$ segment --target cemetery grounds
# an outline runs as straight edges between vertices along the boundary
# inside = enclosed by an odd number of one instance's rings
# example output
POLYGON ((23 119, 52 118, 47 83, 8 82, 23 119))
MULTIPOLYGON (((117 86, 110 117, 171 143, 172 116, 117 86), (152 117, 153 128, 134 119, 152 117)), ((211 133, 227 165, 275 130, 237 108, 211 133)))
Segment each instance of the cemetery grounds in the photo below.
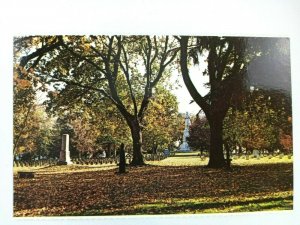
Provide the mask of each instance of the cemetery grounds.
POLYGON ((200 158, 198 154, 194 153, 178 153, 174 156, 158 161, 147 161, 148 166, 138 167, 127 167, 127 174, 117 174, 117 165, 113 162, 101 164, 90 164, 86 165, 76 164, 65 166, 56 165, 31 167, 22 166, 14 167, 14 217, 51 216, 84 216, 127 215, 176 214, 242 212, 284 210, 293 210, 293 157, 289 155, 265 156, 258 158, 242 156, 233 156, 232 170, 205 168, 208 158, 200 158), (31 179, 18 178, 18 171, 35 171, 35 176, 31 179))

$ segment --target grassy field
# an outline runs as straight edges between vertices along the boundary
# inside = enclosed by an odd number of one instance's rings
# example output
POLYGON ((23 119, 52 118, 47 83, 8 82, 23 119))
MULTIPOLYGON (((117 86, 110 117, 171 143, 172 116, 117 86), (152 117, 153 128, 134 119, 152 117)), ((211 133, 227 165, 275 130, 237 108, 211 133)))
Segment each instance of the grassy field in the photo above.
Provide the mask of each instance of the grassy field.
MULTIPOLYGON (((178 153, 173 157, 169 157, 164 160, 161 161, 147 162, 152 165, 165 166, 204 166, 208 164, 208 157, 206 157, 202 159, 200 157, 197 153, 192 152, 190 153, 178 153)), ((247 165, 269 164, 284 163, 291 163, 293 162, 293 158, 294 157, 285 155, 286 156, 281 156, 277 155, 279 156, 274 156, 270 159, 269 156, 264 156, 259 158, 255 158, 251 155, 248 160, 245 156, 238 157, 234 156, 232 159, 232 165, 240 166, 247 165)))
MULTIPOLYGON (((149 166, 141 167, 128 167, 128 173, 121 175, 116 174, 117 169, 115 165, 105 166, 81 166, 77 165, 65 166, 54 166, 35 169, 36 175, 34 179, 18 179, 16 173, 24 168, 14 168, 14 216, 65 216, 114 215, 167 214, 192 213, 242 212, 272 210, 289 210, 293 208, 293 167, 292 160, 286 156, 281 158, 277 157, 270 159, 266 157, 259 159, 233 159, 233 171, 209 169, 202 166, 207 164, 207 159, 201 160, 199 156, 190 154, 167 158, 161 161, 149 162, 149 166)), ((28 171, 34 168, 26 168, 28 171)))

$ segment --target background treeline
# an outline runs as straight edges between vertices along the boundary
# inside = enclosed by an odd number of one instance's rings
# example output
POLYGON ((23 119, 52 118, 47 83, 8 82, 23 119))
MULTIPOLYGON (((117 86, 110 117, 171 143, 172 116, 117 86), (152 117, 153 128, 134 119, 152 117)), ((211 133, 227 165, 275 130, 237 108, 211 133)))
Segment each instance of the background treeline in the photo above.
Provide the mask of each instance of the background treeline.
MULTIPOLYGON (((267 153, 272 154, 276 151, 281 153, 288 154, 292 153, 292 123, 291 98, 285 92, 273 91, 275 90, 270 91, 252 88, 242 96, 243 101, 239 104, 229 110, 224 120, 224 128, 223 137, 226 142, 234 153, 239 154, 252 154, 253 150, 258 150, 262 153, 267 153)), ((190 134, 189 143, 194 150, 199 150, 203 152, 207 151, 209 149, 210 139, 210 131, 208 122, 204 115, 199 114, 193 120, 190 129, 190 134)))

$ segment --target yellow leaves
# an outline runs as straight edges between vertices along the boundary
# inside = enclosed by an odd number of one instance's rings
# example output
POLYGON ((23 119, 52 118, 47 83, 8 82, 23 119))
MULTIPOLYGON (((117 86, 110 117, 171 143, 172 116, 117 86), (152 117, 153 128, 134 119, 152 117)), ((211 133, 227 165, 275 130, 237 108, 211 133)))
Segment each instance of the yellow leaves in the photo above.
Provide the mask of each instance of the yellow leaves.
POLYGON ((33 37, 32 40, 32 45, 37 46, 41 45, 41 37, 33 37))
POLYGON ((27 138, 29 135, 29 133, 24 133, 20 136, 23 138, 27 138))
POLYGON ((68 70, 63 67, 64 66, 59 66, 58 69, 61 75, 65 76, 68 75, 68 70))
POLYGON ((80 48, 85 53, 89 52, 91 45, 91 43, 88 37, 86 36, 82 36, 80 39, 79 49, 80 48))
POLYGON ((162 110, 163 109, 163 105, 158 103, 159 102, 152 101, 152 103, 151 101, 152 105, 155 109, 156 110, 162 110))
POLYGON ((90 44, 89 43, 85 43, 83 46, 84 51, 89 51, 90 49, 90 44))
POLYGON ((19 148, 19 152, 24 152, 26 148, 24 147, 26 146, 20 146, 19 148))

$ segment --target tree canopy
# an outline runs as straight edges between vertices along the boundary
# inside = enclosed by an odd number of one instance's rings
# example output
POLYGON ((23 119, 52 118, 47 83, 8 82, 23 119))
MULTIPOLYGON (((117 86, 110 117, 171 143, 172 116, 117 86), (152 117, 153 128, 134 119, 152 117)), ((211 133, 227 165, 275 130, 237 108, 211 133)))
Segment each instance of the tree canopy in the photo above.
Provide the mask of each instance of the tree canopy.
POLYGON ((101 144, 124 144, 133 148, 133 165, 144 165, 143 151, 156 152, 158 146, 172 148, 173 143, 180 138, 180 117, 178 113, 178 103, 168 83, 175 70, 179 68, 186 86, 191 96, 205 114, 208 123, 202 117, 196 119, 192 127, 194 135, 189 140, 197 148, 203 149, 209 147, 209 167, 222 167, 226 165, 223 150, 223 138, 231 143, 232 148, 237 145, 250 149, 258 148, 265 149, 278 147, 291 151, 291 107, 290 82, 289 39, 283 38, 219 37, 163 36, 119 36, 90 35, 82 36, 65 35, 63 36, 40 36, 18 37, 14 39, 14 130, 14 152, 36 148, 27 140, 26 148, 24 142, 30 129, 45 134, 41 146, 52 146, 46 137, 51 136, 50 130, 40 130, 43 126, 33 123, 33 121, 54 121, 49 117, 68 124, 68 130, 74 132, 74 139, 72 146, 82 153, 96 151, 101 144), (208 76, 208 82, 204 84, 209 90, 207 94, 201 95, 198 90, 198 84, 193 83, 190 74, 190 67, 199 63, 204 64, 205 69, 198 76, 208 76), (202 131, 206 133, 205 143, 196 139, 202 131), (44 99, 42 107, 36 97, 36 93, 42 93, 44 99), (45 110, 48 116, 43 115, 45 110))
MULTIPOLYGON (((265 84, 262 74, 259 78, 259 71, 269 71, 267 73, 263 72, 264 76, 271 76, 276 74, 268 73, 273 70, 273 67, 277 68, 277 63, 284 58, 285 61, 281 65, 280 70, 282 73, 281 77, 289 76, 289 61, 285 59, 289 57, 289 45, 286 39, 231 37, 193 37, 183 36, 177 38, 180 43, 180 66, 184 82, 192 97, 201 108, 206 115, 210 128, 210 158, 208 166, 213 167, 222 167, 226 165, 223 152, 223 121, 228 111, 231 107, 240 103, 243 99, 243 95, 248 92, 254 77, 253 72, 256 76, 256 81, 260 81, 260 85, 265 84), (209 92, 204 97, 200 94, 191 79, 189 72, 189 65, 193 63, 196 64, 200 62, 199 57, 204 57, 207 65, 202 75, 210 77, 207 85, 209 92), (268 65, 261 63, 260 59, 270 59, 268 65), (254 70, 252 65, 256 65, 254 70), (279 55, 282 57, 275 57, 279 55)), ((277 91, 277 86, 268 85, 271 89, 277 91)))
POLYGON ((168 36, 49 36, 42 37, 23 37, 15 39, 15 48, 20 56, 18 60, 20 77, 23 76, 22 71, 29 71, 33 77, 39 78, 44 88, 50 89, 48 105, 48 109, 54 112, 61 108, 68 109, 68 106, 72 103, 84 102, 86 104, 90 104, 107 99, 116 107, 130 129, 133 146, 133 159, 132 164, 136 165, 140 165, 144 164, 142 153, 142 123, 149 104, 153 96, 153 92, 158 83, 164 79, 167 79, 172 63, 175 59, 178 48, 175 49, 176 41, 168 36))

